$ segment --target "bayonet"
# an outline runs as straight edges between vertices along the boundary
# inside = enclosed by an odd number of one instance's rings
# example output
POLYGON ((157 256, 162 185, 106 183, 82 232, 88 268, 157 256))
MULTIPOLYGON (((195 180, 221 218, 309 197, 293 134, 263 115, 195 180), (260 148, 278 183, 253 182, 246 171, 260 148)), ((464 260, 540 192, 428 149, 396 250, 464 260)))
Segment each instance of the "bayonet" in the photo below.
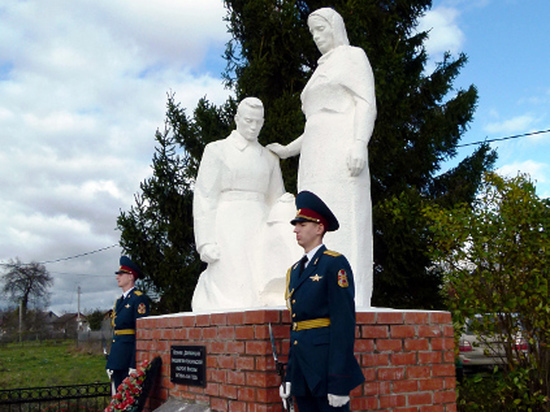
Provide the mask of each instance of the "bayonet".
MULTIPOLYGON (((269 332, 272 348, 273 358, 274 358, 277 374, 281 377, 281 381, 284 386, 284 363, 280 362, 278 358, 275 341, 272 328, 271 323, 269 323, 269 332)), ((293 412, 295 411, 291 395, 287 399, 283 399, 283 405, 284 409, 293 412)))

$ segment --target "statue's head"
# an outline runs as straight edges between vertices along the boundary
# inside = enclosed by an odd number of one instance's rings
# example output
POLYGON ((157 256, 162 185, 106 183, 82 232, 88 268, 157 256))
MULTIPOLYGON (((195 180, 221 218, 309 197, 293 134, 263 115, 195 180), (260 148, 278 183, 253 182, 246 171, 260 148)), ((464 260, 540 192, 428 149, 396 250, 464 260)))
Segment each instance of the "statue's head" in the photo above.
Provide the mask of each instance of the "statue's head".
POLYGON ((264 109, 262 101, 255 97, 247 97, 239 103, 235 117, 237 132, 246 139, 250 141, 257 140, 259 134, 264 122, 264 109))
POLYGON ((308 18, 308 24, 310 31, 317 46, 323 55, 324 54, 337 47, 343 45, 349 45, 345 24, 341 15, 331 8, 325 7, 327 8, 321 8, 311 13, 308 18))

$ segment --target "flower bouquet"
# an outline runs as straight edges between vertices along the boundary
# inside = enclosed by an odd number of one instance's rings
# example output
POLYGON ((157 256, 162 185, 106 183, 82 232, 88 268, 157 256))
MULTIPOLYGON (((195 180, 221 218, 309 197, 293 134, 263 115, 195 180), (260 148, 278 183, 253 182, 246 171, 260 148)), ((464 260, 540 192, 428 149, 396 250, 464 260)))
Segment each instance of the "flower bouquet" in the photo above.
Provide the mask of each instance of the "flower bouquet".
POLYGON ((117 389, 117 393, 113 395, 109 405, 103 412, 115 412, 119 411, 132 412, 139 412, 143 406, 154 378, 159 367, 160 360, 157 356, 151 363, 147 360, 143 361, 129 376, 124 379, 117 389), (139 398, 144 397, 144 399, 139 398))

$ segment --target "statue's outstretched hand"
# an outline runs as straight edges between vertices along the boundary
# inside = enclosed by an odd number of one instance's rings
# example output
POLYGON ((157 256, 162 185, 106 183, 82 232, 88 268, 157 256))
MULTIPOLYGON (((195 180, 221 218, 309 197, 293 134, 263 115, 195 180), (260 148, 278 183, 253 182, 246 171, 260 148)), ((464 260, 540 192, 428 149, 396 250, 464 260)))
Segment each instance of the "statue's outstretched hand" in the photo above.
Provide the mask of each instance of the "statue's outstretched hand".
POLYGON ((285 192, 284 194, 280 196, 277 200, 277 202, 290 203, 294 204, 295 200, 295 196, 292 194, 288 192, 285 192))
POLYGON ((367 162, 367 155, 368 157, 366 146, 362 141, 355 141, 351 147, 347 159, 347 164, 351 177, 358 176, 365 167, 367 162))
POLYGON ((278 143, 272 143, 265 146, 266 148, 275 154, 281 159, 285 159, 291 156, 288 149, 287 146, 284 146, 278 143))
POLYGON ((220 259, 220 249, 218 245, 216 244, 207 244, 202 247, 200 254, 200 257, 201 261, 208 263, 212 263, 220 259))

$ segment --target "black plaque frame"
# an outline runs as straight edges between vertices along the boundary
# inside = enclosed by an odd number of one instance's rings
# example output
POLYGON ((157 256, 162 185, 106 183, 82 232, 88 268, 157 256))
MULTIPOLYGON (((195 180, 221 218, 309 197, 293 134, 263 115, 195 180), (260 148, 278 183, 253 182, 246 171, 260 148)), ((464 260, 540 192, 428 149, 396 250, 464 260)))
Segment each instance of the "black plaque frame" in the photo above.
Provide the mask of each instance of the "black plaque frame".
POLYGON ((206 387, 206 346, 171 346, 170 355, 170 378, 172 383, 185 385, 206 387))

